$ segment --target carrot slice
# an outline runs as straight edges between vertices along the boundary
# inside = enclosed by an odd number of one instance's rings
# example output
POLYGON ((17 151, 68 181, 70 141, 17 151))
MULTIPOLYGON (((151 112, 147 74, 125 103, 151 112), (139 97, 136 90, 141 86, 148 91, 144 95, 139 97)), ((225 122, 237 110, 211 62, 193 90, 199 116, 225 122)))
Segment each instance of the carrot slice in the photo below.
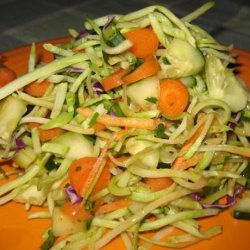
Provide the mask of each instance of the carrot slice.
POLYGON ((73 204, 69 202, 67 202, 62 205, 61 210, 64 214, 68 216, 72 221, 76 222, 81 221, 85 221, 93 217, 90 212, 86 210, 84 206, 81 206, 81 203, 77 203, 73 204))
POLYGON ((156 191, 157 191, 167 188, 172 185, 173 182, 171 178, 167 177, 164 177, 160 178, 145 178, 143 179, 144 183, 148 185, 151 190, 155 192, 156 191))
POLYGON ((112 203, 103 205, 97 208, 95 212, 95 215, 99 215, 111 212, 121 208, 127 207, 131 204, 131 200, 130 200, 126 198, 113 202, 112 203))
MULTIPOLYGON (((39 133, 39 137, 42 143, 43 142, 48 141, 64 133, 65 131, 64 129, 60 128, 54 128, 46 130, 40 129, 39 127, 38 131, 39 133)), ((27 127, 30 130, 32 130, 32 128, 41 126, 41 124, 39 123, 32 122, 28 124, 27 127)))
POLYGON ((194 156, 187 160, 184 159, 184 156, 179 156, 181 157, 176 158, 173 164, 172 168, 177 169, 185 170, 186 169, 194 166, 200 162, 203 157, 203 153, 197 153, 199 154, 195 154, 194 156))
POLYGON ((32 96, 37 97, 42 97, 45 93, 50 83, 49 81, 45 80, 40 83, 34 82, 33 82, 24 87, 24 92, 32 96))
POLYGON ((161 81, 160 88, 160 95, 158 103, 158 107, 161 112, 166 115, 172 117, 180 115, 185 109, 187 107, 189 99, 189 93, 187 89, 184 84, 183 85, 181 81, 178 80, 166 79, 161 81))
POLYGON ((1 66, 0 64, 0 88, 4 86, 10 82, 16 79, 16 75, 14 71, 9 68, 5 66, 1 66))
POLYGON ((123 83, 126 84, 130 84, 146 78, 154 75, 160 71, 161 69, 160 65, 157 60, 154 56, 150 55, 151 56, 146 57, 143 64, 141 65, 131 73, 122 78, 123 83))
POLYGON ((69 172, 69 178, 71 186, 75 189, 75 190, 79 195, 81 192, 82 187, 84 184, 84 182, 96 161, 98 159, 95 157, 85 157, 83 158, 82 158, 73 162, 70 167, 69 172))
POLYGON ((125 38, 131 41, 133 45, 130 49, 130 52, 134 54, 137 57, 141 58, 145 58, 150 55, 154 54, 158 48, 159 41, 157 36, 154 31, 150 28, 140 28, 142 29, 138 29, 132 30, 123 34, 125 38))
POLYGON ((112 74, 107 77, 102 81, 102 85, 103 85, 105 91, 107 91, 114 88, 121 86, 123 83, 122 78, 128 71, 128 69, 119 69, 112 74))
POLYGON ((100 165, 101 165, 105 158, 105 156, 109 146, 108 142, 105 147, 103 149, 99 157, 98 158, 94 157, 85 157, 75 161, 71 164, 69 171, 69 176, 70 182, 72 186, 79 195, 85 199, 87 199, 87 196, 93 192, 93 189, 95 193, 96 192, 100 191, 99 188, 101 189, 105 186, 107 185, 107 179, 109 178, 108 173, 104 170, 106 166, 104 166, 104 168, 93 188, 89 194, 89 190, 92 185, 95 178, 98 173, 100 165), (97 189, 94 189, 96 185, 97 185, 97 189))

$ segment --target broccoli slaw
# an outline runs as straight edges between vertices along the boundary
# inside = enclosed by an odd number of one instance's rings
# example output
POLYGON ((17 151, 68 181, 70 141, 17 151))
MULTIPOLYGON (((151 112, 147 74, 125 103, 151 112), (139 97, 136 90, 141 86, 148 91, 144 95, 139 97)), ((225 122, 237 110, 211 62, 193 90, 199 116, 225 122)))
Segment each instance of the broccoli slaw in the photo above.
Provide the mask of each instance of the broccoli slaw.
POLYGON ((242 81, 236 77, 230 65, 236 61, 230 51, 232 47, 219 44, 205 31, 191 22, 212 7, 213 3, 209 2, 181 20, 163 6, 152 6, 124 15, 110 15, 93 20, 87 19, 84 30, 80 32, 70 29, 71 40, 66 44, 44 44, 44 48, 54 55, 54 60, 47 64, 37 64, 35 45, 32 45, 27 73, 0 89, 0 126, 1 162, 12 160, 13 170, 2 173, 2 177, 15 174, 16 178, 0 187, 0 205, 12 200, 23 203, 28 207, 33 205, 47 207, 49 211, 30 214, 28 219, 51 218, 52 225, 45 234, 47 238, 41 249, 101 249, 119 235, 127 249, 148 249, 153 245, 175 248, 181 248, 212 237, 221 233, 223 229, 217 225, 205 230, 200 229, 199 218, 217 215, 225 209, 235 204, 237 196, 241 195, 244 188, 249 187, 249 173, 248 159, 250 155, 249 142, 249 92, 242 81), (137 51, 135 35, 138 31, 153 37, 150 41, 139 39, 137 51), (180 229, 183 234, 172 234, 175 229, 180 229), (55 244, 55 238, 65 237, 55 244), (151 237, 146 237, 148 232, 154 233, 151 237), (39 93, 42 83, 44 92, 39 93))

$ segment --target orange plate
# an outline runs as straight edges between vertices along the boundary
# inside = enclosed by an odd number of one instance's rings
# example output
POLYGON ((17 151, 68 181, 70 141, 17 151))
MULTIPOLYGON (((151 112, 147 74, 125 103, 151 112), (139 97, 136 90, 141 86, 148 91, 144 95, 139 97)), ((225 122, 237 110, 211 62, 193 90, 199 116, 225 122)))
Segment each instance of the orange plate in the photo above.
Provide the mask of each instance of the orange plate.
MULTIPOLYGON (((11 202, 3 206, 0 206, 0 250, 38 250, 40 245, 42 242, 42 235, 45 229, 50 226, 50 221, 46 219, 42 220, 27 220, 25 216, 32 211, 27 212, 22 204, 18 204, 14 202, 11 202)), ((204 240, 192 246, 184 249, 187 250, 237 250, 245 250, 250 249, 249 237, 250 221, 242 221, 233 219, 229 211, 225 211, 218 216, 200 220, 203 228, 207 228, 214 225, 223 225, 223 233, 210 240, 204 240)), ((19 75, 23 74, 27 68, 30 46, 27 46, 8 51, 2 54, 6 59, 5 64, 14 70, 19 75)), ((236 50, 232 51, 239 56, 238 59, 239 66, 237 69, 241 78, 246 81, 250 88, 250 53, 240 50, 236 50)), ((104 248, 107 250, 120 250, 125 249, 122 242, 119 237, 104 248)), ((37 52, 43 61, 49 61, 53 58, 42 49, 42 42, 37 45, 37 52)), ((49 42, 56 43, 60 43, 68 40, 68 38, 61 38, 49 42)), ((166 249, 168 248, 154 247, 154 250, 166 249)), ((38 210, 38 208, 32 208, 32 210, 38 210)))

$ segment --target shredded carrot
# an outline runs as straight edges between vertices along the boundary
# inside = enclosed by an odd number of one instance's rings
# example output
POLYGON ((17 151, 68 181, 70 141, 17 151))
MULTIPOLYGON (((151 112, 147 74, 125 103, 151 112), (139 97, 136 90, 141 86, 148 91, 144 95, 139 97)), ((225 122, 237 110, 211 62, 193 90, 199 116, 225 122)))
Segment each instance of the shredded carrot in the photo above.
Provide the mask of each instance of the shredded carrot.
POLYGON ((9 68, 5 66, 1 66, 0 64, 0 88, 1 88, 10 82, 16 79, 16 75, 14 71, 9 68))
POLYGON ((172 168, 177 169, 185 170, 186 169, 194 166, 200 162, 204 154, 202 153, 198 153, 196 154, 191 158, 187 160, 184 159, 184 156, 179 156, 174 162, 172 168))
MULTIPOLYGON (((64 133, 65 131, 64 129, 60 128, 54 128, 46 130, 45 130, 38 128, 39 136, 39 137, 41 141, 41 142, 45 142, 50 140, 64 133)), ((32 122, 28 124, 27 127, 30 130, 32 130, 32 128, 41 126, 41 124, 40 123, 36 123, 32 122)))
MULTIPOLYGON (((172 168, 175 169, 183 169, 183 170, 196 165, 201 159, 202 158, 202 154, 195 154, 191 159, 187 160, 185 160, 183 155, 180 156, 176 158, 172 165, 172 168)), ((180 151, 180 153, 183 153, 191 147, 197 139, 202 131, 204 127, 204 124, 202 124, 196 131, 193 136, 186 141, 180 151)))
POLYGON ((126 198, 119 200, 112 203, 103 205, 99 207, 95 210, 95 215, 99 215, 107 213, 114 211, 118 209, 127 207, 131 204, 131 200, 130 200, 126 198))
MULTIPOLYGON (((106 126, 118 126, 122 127, 133 128, 150 129, 150 130, 154 129, 158 126, 159 122, 157 120, 141 118, 123 117, 119 117, 103 114, 105 115, 101 115, 97 118, 97 122, 102 124, 106 126)), ((83 108, 81 107, 77 109, 78 113, 85 117, 90 117, 93 115, 93 111, 89 108, 83 108)))
POLYGON ((144 183, 148 185, 151 190, 155 192, 156 191, 157 191, 167 188, 172 185, 173 182, 171 178, 167 177, 164 177, 160 178, 145 178, 143 179, 144 183))
POLYGON ((143 64, 141 65, 137 68, 131 73, 122 78, 123 83, 126 84, 130 84, 146 78, 154 75, 160 71, 161 69, 160 65, 157 60, 153 55, 149 55, 151 56, 146 57, 143 64))
MULTIPOLYGON (((86 196, 89 195, 92 191, 91 189, 89 193, 89 190, 97 174, 101 164, 102 164, 105 159, 106 154, 109 148, 110 142, 107 142, 103 149, 101 153, 92 167, 92 168, 87 177, 84 184, 81 189, 80 194, 84 199, 85 199, 89 198, 86 196)), ((98 178, 97 182, 99 180, 98 178)), ((94 186, 93 187, 94 189, 94 186)))
POLYGON ((77 203, 73 204, 69 202, 67 202, 63 204, 61 208, 61 211, 66 215, 73 221, 77 222, 81 221, 85 221, 93 217, 89 211, 88 211, 83 207, 82 207, 80 203, 77 203))
POLYGON ((46 130, 40 129, 39 130, 39 135, 41 142, 49 141, 50 140, 64 133, 65 131, 64 129, 58 128, 54 128, 46 130))
POLYGON ((202 125, 198 127, 194 134, 193 133, 192 137, 187 140, 184 144, 181 150, 182 151, 188 150, 194 143, 200 135, 202 131, 204 128, 204 122, 202 125))
POLYGON ((48 88, 48 87, 50 83, 49 81, 45 80, 40 83, 34 82, 33 82, 24 87, 24 92, 25 92, 30 95, 36 97, 42 97, 45 93, 48 88))
POLYGON ((96 122, 95 122, 93 126, 93 127, 95 131, 96 132, 104 130, 106 127, 106 126, 100 123, 96 122))
POLYGON ((33 122, 31 122, 27 124, 27 129, 31 131, 33 128, 41 126, 41 124, 39 123, 33 122))
POLYGON ((105 78, 102 82, 103 87, 105 91, 107 91, 114 88, 121 86, 123 83, 122 78, 128 71, 128 69, 119 69, 112 74, 105 78))
POLYGON ((105 198, 101 198, 97 200, 96 200, 94 204, 96 208, 101 206, 105 204, 105 198))
POLYGON ((123 135, 127 133, 129 130, 128 128, 125 128, 121 130, 114 133, 114 139, 115 141, 119 141, 123 135))
POLYGON ((108 183, 109 182, 111 178, 110 167, 111 163, 110 162, 112 161, 108 160, 107 161, 107 162, 104 167, 99 177, 97 182, 94 187, 91 193, 91 195, 93 195, 97 193, 106 187, 107 187, 108 183))
POLYGON ((150 28, 142 28, 140 29, 135 29, 130 31, 123 34, 125 38, 131 41, 133 45, 130 49, 130 52, 134 54, 137 57, 141 58, 145 58, 150 55, 154 54, 158 48, 158 44, 159 44, 158 38, 154 31, 150 28))
POLYGON ((160 88, 160 95, 158 103, 158 107, 161 112, 166 115, 172 117, 180 115, 185 109, 187 107, 189 99, 189 93, 187 89, 183 83, 181 81, 177 80, 170 79, 166 79, 161 81, 160 88))

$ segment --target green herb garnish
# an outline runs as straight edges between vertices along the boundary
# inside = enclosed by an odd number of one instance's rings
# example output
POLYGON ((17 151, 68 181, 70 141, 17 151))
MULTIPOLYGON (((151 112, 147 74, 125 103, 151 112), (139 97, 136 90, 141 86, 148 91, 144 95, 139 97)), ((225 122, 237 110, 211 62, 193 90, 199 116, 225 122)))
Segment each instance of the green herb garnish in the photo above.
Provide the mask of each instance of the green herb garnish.
POLYGON ((163 138, 165 135, 164 131, 165 133, 165 128, 164 124, 161 123, 161 125, 160 123, 154 131, 154 133, 155 137, 159 138, 163 138))
POLYGON ((165 65, 171 65, 171 64, 167 57, 163 57, 162 60, 165 65))
POLYGON ((151 103, 155 103, 159 100, 157 98, 152 96, 153 97, 147 97, 145 100, 151 103))

